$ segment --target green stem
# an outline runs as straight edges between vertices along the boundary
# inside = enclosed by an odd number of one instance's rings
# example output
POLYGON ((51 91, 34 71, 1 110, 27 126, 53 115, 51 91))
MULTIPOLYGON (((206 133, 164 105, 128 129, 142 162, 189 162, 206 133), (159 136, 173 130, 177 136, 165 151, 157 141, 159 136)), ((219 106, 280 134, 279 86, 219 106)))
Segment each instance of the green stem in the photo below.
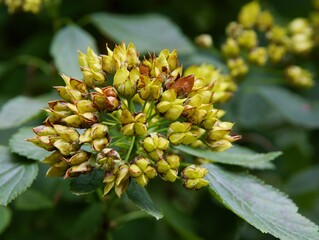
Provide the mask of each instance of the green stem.
POLYGON ((147 118, 147 122, 151 121, 151 120, 159 114, 156 113, 152 115, 147 118))
POLYGON ((144 112, 145 106, 146 108, 147 101, 144 101, 142 108, 142 112, 144 112))
POLYGON ((127 100, 129 101, 128 104, 129 104, 129 108, 130 112, 134 113, 135 111, 135 107, 133 102, 132 99, 127 100))
POLYGON ((125 158, 125 160, 127 163, 129 159, 133 148, 135 143, 135 138, 137 137, 133 136, 132 139, 130 147, 128 152, 125 158))
POLYGON ((150 104, 149 108, 146 114, 148 120, 150 114, 151 114, 154 108, 154 101, 151 101, 150 104))
POLYGON ((120 120, 111 114, 108 114, 108 116, 112 118, 114 120, 115 120, 116 123, 118 123, 122 124, 120 120))
POLYGON ((187 167, 193 164, 190 163, 182 162, 180 164, 181 167, 187 167))
POLYGON ((99 199, 99 200, 104 201, 103 194, 103 190, 100 188, 98 188, 96 192, 99 199))
POLYGON ((115 126, 119 124, 113 122, 103 121, 102 123, 106 125, 115 126))

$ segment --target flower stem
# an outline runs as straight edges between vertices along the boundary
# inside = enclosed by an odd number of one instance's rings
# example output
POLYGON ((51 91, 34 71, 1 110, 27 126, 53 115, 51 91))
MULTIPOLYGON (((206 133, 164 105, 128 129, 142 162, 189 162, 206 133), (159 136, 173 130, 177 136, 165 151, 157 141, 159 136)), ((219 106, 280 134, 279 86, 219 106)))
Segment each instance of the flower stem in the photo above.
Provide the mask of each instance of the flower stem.
POLYGON ((130 147, 127 154, 125 158, 125 160, 127 163, 129 159, 133 148, 135 143, 135 138, 137 137, 133 136, 132 139, 130 147))

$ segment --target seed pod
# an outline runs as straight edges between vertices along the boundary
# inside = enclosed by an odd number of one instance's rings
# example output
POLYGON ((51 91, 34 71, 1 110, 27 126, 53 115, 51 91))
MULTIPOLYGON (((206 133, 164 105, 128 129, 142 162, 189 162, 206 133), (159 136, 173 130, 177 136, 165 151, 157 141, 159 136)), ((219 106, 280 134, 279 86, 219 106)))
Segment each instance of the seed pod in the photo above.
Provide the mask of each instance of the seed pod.
POLYGON ((91 93, 92 99, 93 104, 95 108, 96 108, 100 111, 112 112, 120 107, 120 100, 114 88, 110 86, 103 88, 96 88, 94 89, 96 92, 91 93))
POLYGON ((145 113, 135 113, 134 115, 129 111, 127 109, 123 109, 121 115, 122 128, 121 130, 123 134, 127 136, 137 135, 139 136, 147 134, 146 117, 145 113))
POLYGON ((200 188, 208 185, 209 183, 208 181, 203 178, 208 172, 208 170, 198 166, 192 165, 187 167, 182 171, 181 176, 182 174, 183 183, 184 187, 190 189, 196 189, 196 190, 200 189, 200 188))
POLYGON ((163 158, 164 151, 166 151, 167 150, 169 146, 169 142, 164 136, 157 133, 151 133, 150 135, 143 140, 142 145, 145 151, 147 152, 151 159, 156 161, 163 158))
POLYGON ((137 157, 134 161, 130 166, 129 170, 130 176, 134 178, 138 184, 144 187, 148 184, 149 180, 150 179, 154 178, 157 174, 155 168, 150 165, 150 161, 148 159, 140 157, 137 157))

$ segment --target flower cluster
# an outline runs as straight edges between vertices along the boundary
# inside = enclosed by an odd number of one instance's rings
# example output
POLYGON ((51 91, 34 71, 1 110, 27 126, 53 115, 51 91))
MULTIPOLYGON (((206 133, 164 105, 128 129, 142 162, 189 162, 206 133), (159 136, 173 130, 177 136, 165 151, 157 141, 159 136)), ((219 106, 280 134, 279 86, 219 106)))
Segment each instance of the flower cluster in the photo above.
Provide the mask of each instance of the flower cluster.
POLYGON ((312 50, 316 43, 316 32, 318 32, 319 20, 319 14, 312 14, 310 20, 306 18, 297 18, 290 21, 286 27, 277 25, 274 18, 270 12, 261 8, 260 4, 256 1, 252 1, 243 6, 239 13, 237 22, 231 22, 226 29, 227 38, 221 48, 221 52, 227 60, 227 65, 229 69, 231 76, 235 78, 240 78, 246 75, 249 70, 249 63, 259 66, 263 66, 268 63, 284 65, 286 69, 285 72, 290 72, 286 78, 291 85, 303 88, 312 87, 314 83, 311 73, 305 69, 301 69, 302 73, 308 77, 304 77, 299 81, 298 73, 294 73, 289 70, 296 60, 296 56, 306 57, 312 50), (290 76, 292 73, 294 76, 290 76))
POLYGON ((15 11, 21 10, 25 12, 29 12, 35 14, 36 14, 40 11, 43 0, 4 0, 5 5, 7 5, 8 9, 9 12, 12 13, 17 12, 15 11))
POLYGON ((48 116, 44 124, 33 129, 36 136, 27 140, 53 153, 42 161, 50 165, 47 175, 53 176, 76 177, 96 169, 104 170, 105 195, 113 188, 118 197, 126 190, 132 178, 141 186, 145 187, 150 180, 158 176, 165 181, 173 182, 178 179, 182 180, 184 186, 189 189, 198 189, 208 184, 204 177, 207 173, 206 169, 187 162, 181 163, 181 157, 173 146, 182 144, 197 147, 210 148, 214 151, 223 151, 231 147, 232 143, 241 137, 229 135, 234 123, 220 121, 225 111, 213 108, 213 102, 224 102, 230 98, 236 87, 231 79, 222 75, 219 71, 210 65, 193 66, 183 71, 178 62, 177 51, 162 50, 158 56, 153 54, 140 60, 139 55, 134 45, 121 43, 112 50, 107 47, 107 55, 98 55, 89 47, 86 53, 79 52, 79 62, 83 76, 83 81, 61 74, 66 86, 55 87, 62 100, 49 101, 47 110, 48 116))

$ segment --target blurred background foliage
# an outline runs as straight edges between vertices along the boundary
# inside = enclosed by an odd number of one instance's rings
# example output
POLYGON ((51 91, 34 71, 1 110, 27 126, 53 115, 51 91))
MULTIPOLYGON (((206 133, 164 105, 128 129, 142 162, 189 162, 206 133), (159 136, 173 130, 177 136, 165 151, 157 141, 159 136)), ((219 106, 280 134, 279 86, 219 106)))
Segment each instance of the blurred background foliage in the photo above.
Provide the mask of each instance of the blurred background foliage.
MULTIPOLYGON (((134 30, 127 19, 133 14, 157 13, 170 19, 174 31, 179 28, 184 36, 182 40, 176 42, 177 49, 182 42, 186 53, 179 52, 184 66, 205 61, 227 71, 225 65, 217 50, 225 40, 225 29, 228 23, 236 19, 241 6, 248 1, 229 1, 205 0, 193 1, 175 0, 133 1, 127 0, 65 1, 53 0, 47 2, 48 6, 41 10, 39 14, 33 14, 20 11, 10 14, 4 4, 0 4, 0 107, 9 100, 21 95, 35 97, 46 94, 52 94, 52 85, 62 85, 62 80, 58 73, 63 68, 70 68, 67 61, 68 46, 72 47, 72 41, 78 41, 85 46, 89 40, 102 53, 106 53, 105 42, 112 46, 121 41, 116 38, 121 35, 121 19, 127 22, 127 29, 134 30), (85 41, 81 43, 81 33, 76 30, 69 43, 63 39, 57 43, 57 35, 61 33, 61 29, 72 22, 90 34, 85 41), (203 33, 209 33, 214 39, 214 48, 207 50, 198 48, 192 43, 194 38, 203 33), (100 21, 97 12, 102 12, 127 15, 117 18, 107 15, 116 21, 110 24, 110 20, 100 21), (107 32, 102 30, 108 23, 107 32), (55 68, 60 64, 60 69, 55 68)), ((217 202, 206 190, 190 192, 172 183, 169 188, 159 181, 152 182, 148 188, 154 200, 163 210, 165 217, 158 221, 139 211, 124 198, 114 202, 114 206, 103 206, 97 199, 95 194, 77 196, 68 191, 68 180, 45 178, 46 167, 39 164, 40 170, 36 179, 31 188, 20 196, 7 207, 0 207, 0 239, 102 239, 106 237, 113 239, 273 239, 270 235, 262 234, 217 202), (110 214, 107 219, 114 219, 107 223, 103 214, 110 214), (112 212, 107 211, 106 207, 112 207, 112 212), (106 229, 113 229, 106 234, 106 229)), ((318 135, 319 93, 318 81, 313 88, 304 90, 294 89, 283 84, 282 75, 273 75, 270 67, 254 67, 243 82, 239 84, 239 88, 230 102, 226 104, 228 120, 236 123, 236 132, 243 136, 241 144, 260 152, 283 150, 283 155, 274 162, 276 169, 253 173, 287 193, 298 205, 301 213, 319 225, 319 139, 318 135), (312 109, 304 113, 299 109, 312 109), (277 85, 283 86, 278 90, 277 85)), ((263 5, 272 12, 278 21, 285 23, 296 17, 307 17, 312 10, 311 1, 293 1, 262 1, 263 5)), ((142 39, 155 49, 173 45, 169 42, 155 43, 156 39, 152 39, 154 28, 135 29, 145 34, 142 39)), ((318 50, 316 49, 302 64, 310 68, 317 81, 318 71, 318 50)), ((0 145, 7 145, 12 135, 18 131, 14 123, 12 128, 0 130, 0 145)), ((34 126, 41 123, 42 116, 26 123, 25 126, 34 126)), ((161 30, 160 34, 171 36, 171 28, 161 30)), ((1 122, 11 119, 2 117, 1 122)), ((139 50, 139 42, 134 42, 139 50)), ((129 41, 129 37, 121 40, 129 41)), ((12 108, 12 112, 20 110, 12 108)))

